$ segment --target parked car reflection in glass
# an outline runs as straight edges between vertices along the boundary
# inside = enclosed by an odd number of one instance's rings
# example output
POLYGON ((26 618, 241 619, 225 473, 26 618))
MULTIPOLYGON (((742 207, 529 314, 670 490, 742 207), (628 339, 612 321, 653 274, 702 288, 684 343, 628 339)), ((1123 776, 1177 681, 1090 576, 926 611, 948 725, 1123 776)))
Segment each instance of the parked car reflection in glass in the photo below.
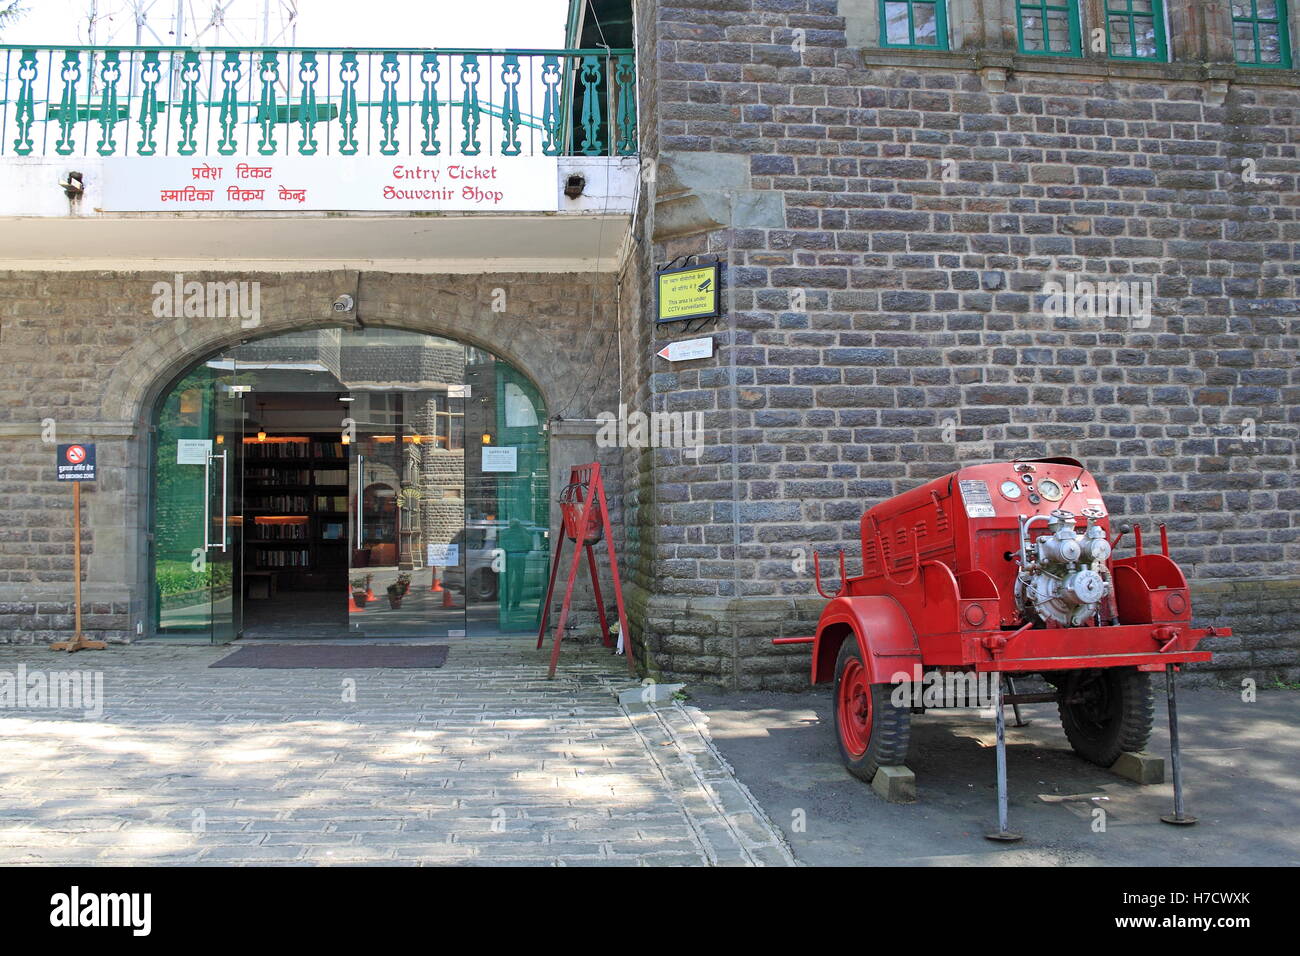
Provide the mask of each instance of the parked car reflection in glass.
POLYGON ((463 557, 458 565, 445 568, 442 579, 445 586, 462 593, 472 602, 485 603, 498 600, 503 592, 509 608, 515 608, 525 601, 541 599, 548 569, 549 529, 514 519, 510 521, 487 520, 470 522, 452 538, 451 542, 463 557))

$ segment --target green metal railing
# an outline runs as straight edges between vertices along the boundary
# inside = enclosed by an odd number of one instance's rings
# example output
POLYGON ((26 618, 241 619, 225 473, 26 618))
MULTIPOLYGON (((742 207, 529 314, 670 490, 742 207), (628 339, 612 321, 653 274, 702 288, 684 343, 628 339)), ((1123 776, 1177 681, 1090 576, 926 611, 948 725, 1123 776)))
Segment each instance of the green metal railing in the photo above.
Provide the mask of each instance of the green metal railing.
POLYGON ((631 49, 501 50, 94 47, 0 46, 0 155, 28 156, 355 155, 468 156, 491 155, 631 155, 637 151, 635 63, 631 49))

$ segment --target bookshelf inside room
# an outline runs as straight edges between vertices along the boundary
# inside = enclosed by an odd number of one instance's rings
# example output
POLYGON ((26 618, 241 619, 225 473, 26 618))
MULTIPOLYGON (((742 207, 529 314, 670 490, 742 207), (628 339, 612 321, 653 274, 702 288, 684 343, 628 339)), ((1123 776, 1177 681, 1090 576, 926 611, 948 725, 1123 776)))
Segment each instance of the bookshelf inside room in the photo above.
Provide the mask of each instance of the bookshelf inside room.
POLYGON ((336 433, 244 438, 244 570, 275 573, 277 590, 343 590, 348 568, 348 469, 347 450, 336 433))

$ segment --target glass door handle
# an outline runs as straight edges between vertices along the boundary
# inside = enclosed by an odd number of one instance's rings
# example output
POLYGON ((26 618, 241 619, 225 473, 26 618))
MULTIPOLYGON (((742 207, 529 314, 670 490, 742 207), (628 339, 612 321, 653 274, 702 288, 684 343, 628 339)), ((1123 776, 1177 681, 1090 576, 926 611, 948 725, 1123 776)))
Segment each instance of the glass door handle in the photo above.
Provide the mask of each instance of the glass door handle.
POLYGON ((223 553, 227 551, 228 502, 227 455, 225 451, 216 455, 208 453, 205 458, 204 509, 204 549, 207 550, 218 545, 223 553), (222 512, 221 525, 221 537, 219 542, 210 541, 211 518, 210 481, 211 464, 214 458, 222 458, 221 505, 222 512))
POLYGON ((210 498, 211 486, 210 473, 213 456, 209 448, 205 455, 204 464, 204 486, 202 494, 203 500, 203 548, 205 552, 212 547, 210 540, 211 516, 211 502, 210 498))
POLYGON ((222 460, 222 486, 221 497, 222 517, 220 547, 223 553, 227 552, 228 524, 228 511, 229 501, 228 497, 227 452, 223 451, 219 456, 222 460))
POLYGON ((356 546, 359 550, 363 545, 363 517, 364 459, 363 455, 357 455, 357 462, 356 520, 357 534, 356 546))

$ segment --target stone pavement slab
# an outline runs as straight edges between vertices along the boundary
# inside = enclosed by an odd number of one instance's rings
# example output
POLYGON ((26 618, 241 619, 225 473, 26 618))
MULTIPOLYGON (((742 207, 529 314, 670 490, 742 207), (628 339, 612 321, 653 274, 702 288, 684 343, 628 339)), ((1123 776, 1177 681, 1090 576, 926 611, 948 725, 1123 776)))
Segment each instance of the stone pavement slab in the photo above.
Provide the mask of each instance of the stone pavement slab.
POLYGON ((102 678, 102 714, 86 714, 83 708, 0 704, 0 864, 249 865, 385 864, 390 865, 791 865, 794 860, 778 833, 720 759, 687 710, 674 703, 623 708, 616 694, 630 685, 624 661, 599 648, 567 643, 556 681, 545 680, 546 656, 524 638, 453 641, 449 663, 439 670, 267 670, 208 667, 231 649, 144 643, 67 656, 36 646, 0 646, 0 677, 84 671, 102 678))

